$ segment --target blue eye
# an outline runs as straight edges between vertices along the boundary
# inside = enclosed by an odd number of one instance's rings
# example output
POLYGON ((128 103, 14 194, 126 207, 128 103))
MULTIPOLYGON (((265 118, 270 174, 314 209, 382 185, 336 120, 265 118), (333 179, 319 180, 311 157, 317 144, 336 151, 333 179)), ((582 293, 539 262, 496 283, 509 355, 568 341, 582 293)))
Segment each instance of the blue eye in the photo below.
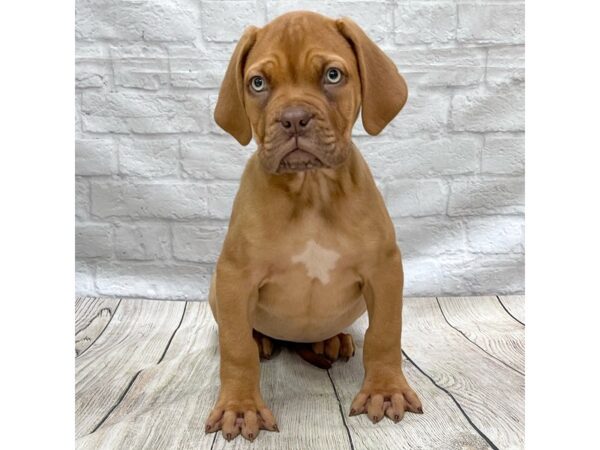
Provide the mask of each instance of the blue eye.
POLYGON ((342 78, 342 73, 340 69, 334 68, 329 68, 326 72, 326 82, 330 84, 336 84, 340 82, 342 78))
POLYGON ((260 92, 264 90, 266 87, 266 82, 264 78, 260 76, 255 76, 251 78, 250 83, 251 88, 256 92, 260 92))

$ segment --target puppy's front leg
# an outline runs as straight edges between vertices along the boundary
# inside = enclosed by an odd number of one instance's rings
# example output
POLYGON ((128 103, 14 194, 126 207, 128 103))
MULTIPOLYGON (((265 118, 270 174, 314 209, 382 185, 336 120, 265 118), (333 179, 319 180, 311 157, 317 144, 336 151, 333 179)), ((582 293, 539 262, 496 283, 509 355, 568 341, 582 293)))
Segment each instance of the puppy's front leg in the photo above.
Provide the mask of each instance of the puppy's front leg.
POLYGON ((366 412, 370 419, 375 423, 382 419, 384 414, 395 422, 401 421, 405 411, 422 413, 422 406, 418 397, 406 381, 402 368, 401 338, 403 273, 400 253, 397 248, 365 274, 364 296, 367 304, 369 324, 365 337, 363 359, 365 370, 365 376, 361 390, 352 402, 350 416, 366 412))
POLYGON ((272 431, 278 431, 274 417, 263 401, 260 391, 260 374, 258 349, 253 339, 251 322, 257 298, 257 287, 246 270, 237 268, 231 263, 218 261, 216 277, 216 300, 215 309, 219 332, 220 364, 220 375, 221 385, 218 400, 207 420, 205 429, 207 433, 222 430, 223 436, 228 440, 235 438, 240 432, 248 440, 255 440, 260 428, 272 431))

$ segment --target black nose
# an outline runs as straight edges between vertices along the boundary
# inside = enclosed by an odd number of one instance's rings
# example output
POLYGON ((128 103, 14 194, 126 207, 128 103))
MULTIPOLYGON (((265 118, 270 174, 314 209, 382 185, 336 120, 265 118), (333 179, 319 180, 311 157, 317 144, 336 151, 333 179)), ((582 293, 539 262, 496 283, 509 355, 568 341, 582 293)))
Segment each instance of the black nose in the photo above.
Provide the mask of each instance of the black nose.
POLYGON ((307 128, 313 116, 305 109, 301 107, 290 107, 285 109, 282 113, 280 117, 280 122, 283 128, 290 133, 298 133, 307 128))

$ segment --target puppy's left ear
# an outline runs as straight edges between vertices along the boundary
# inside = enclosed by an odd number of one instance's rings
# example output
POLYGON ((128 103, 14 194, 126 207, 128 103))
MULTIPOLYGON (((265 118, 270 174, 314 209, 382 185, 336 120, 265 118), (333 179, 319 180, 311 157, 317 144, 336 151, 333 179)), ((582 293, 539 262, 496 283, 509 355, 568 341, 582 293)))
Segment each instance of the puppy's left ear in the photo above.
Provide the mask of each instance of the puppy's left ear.
POLYGON ((362 119, 365 130, 372 135, 378 135, 385 127, 399 112, 406 102, 408 94, 407 86, 403 78, 399 73, 394 63, 363 31, 355 22, 348 18, 343 18, 336 21, 337 28, 340 32, 350 43, 357 59, 359 72, 361 80, 362 119))
POLYGON ((244 33, 240 39, 235 49, 230 61, 223 81, 220 88, 218 99, 215 109, 214 118, 217 124, 223 129, 239 141, 243 145, 247 145, 250 141, 252 137, 252 128, 244 107, 244 89, 243 72, 246 58, 256 39, 256 34, 258 28, 250 26, 244 33))

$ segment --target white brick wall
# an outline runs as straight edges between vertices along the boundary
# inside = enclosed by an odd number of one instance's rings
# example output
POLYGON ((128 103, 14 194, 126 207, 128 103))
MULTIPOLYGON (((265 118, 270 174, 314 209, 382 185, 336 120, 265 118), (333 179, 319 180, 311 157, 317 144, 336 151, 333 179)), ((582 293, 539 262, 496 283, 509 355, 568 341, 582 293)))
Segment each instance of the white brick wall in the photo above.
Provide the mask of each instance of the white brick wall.
POLYGON ((214 124, 212 116, 218 88, 236 40, 247 25, 261 25, 280 14, 293 9, 311 9, 332 16, 350 15, 393 57, 411 90, 407 107, 379 137, 369 137, 358 123, 355 139, 372 168, 395 223, 405 262, 407 295, 518 293, 523 291, 524 229, 524 1, 394 0, 240 0, 228 1, 168 0, 76 0, 76 212, 77 294, 184 299, 205 299, 210 275, 221 247, 233 199, 244 164, 255 147, 242 148, 214 124))

